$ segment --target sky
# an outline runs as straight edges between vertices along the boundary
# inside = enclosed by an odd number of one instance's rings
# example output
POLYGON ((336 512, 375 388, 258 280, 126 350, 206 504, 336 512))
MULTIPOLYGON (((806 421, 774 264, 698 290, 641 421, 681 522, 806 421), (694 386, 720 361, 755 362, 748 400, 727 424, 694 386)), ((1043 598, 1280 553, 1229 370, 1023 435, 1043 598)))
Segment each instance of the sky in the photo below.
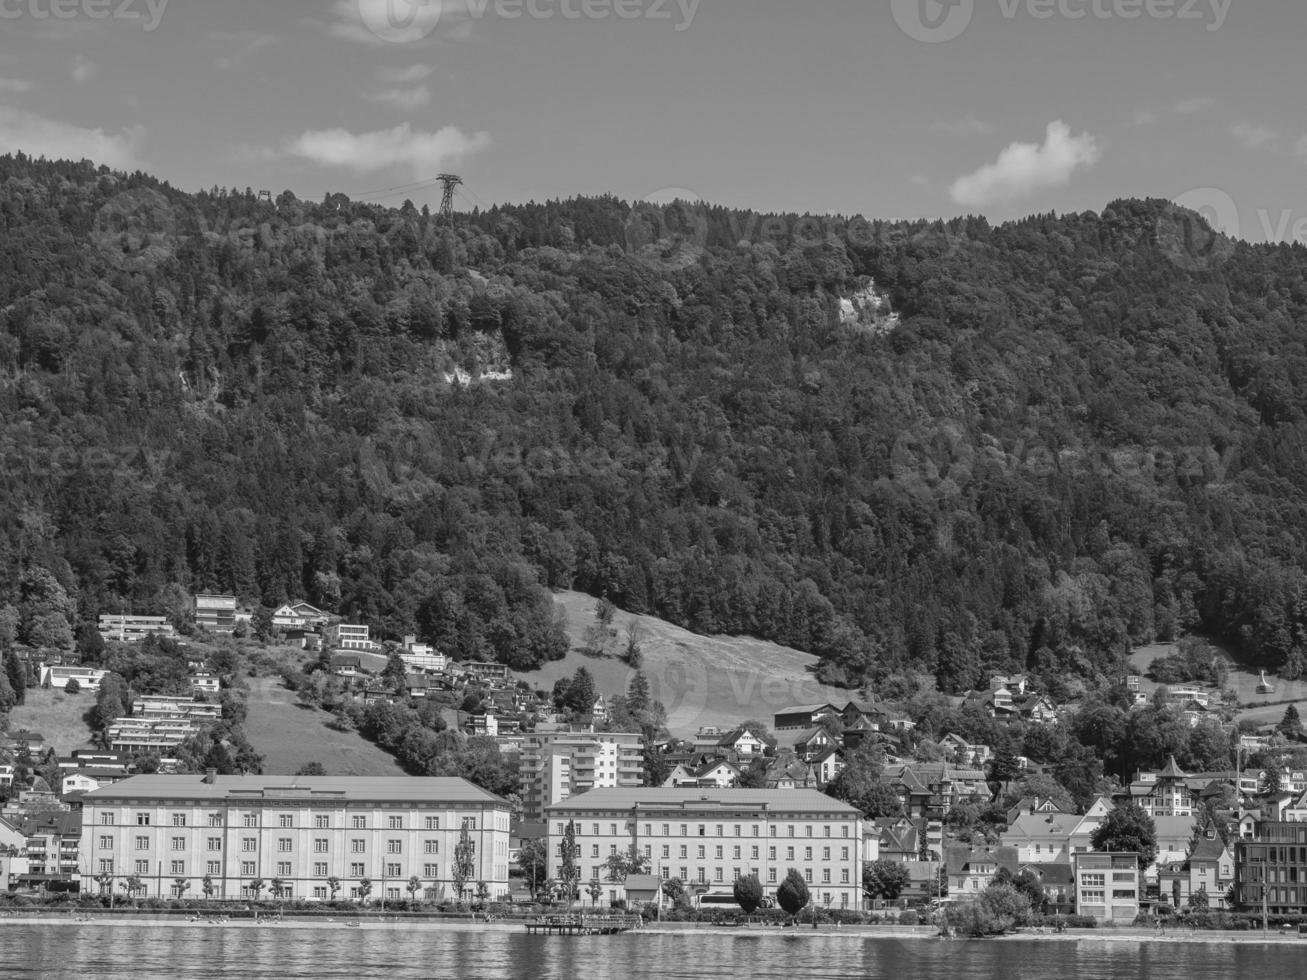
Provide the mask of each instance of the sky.
POLYGON ((608 193, 627 200, 693 198, 734 207, 893 219, 983 214, 996 223, 1033 213, 1099 210, 1118 197, 1162 197, 1202 210, 1226 231, 1251 240, 1307 240, 1307 126, 1301 89, 1307 5, 1298 0, 94 0, 0 0, 0 151, 92 159, 117 169, 144 169, 180 188, 252 187, 317 199, 329 191, 384 203, 437 204, 432 178, 448 170, 464 176, 458 207, 608 193))

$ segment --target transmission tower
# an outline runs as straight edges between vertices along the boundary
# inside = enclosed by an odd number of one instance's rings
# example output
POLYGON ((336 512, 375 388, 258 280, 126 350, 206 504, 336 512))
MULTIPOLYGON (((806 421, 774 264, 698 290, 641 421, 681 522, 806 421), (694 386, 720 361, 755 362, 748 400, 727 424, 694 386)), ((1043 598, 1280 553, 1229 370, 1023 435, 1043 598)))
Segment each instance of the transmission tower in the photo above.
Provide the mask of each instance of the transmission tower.
POLYGON ((440 212, 444 220, 452 225, 454 202, 454 194, 457 187, 463 183, 462 178, 456 175, 448 174, 441 174, 437 178, 443 186, 443 194, 440 208, 440 212))

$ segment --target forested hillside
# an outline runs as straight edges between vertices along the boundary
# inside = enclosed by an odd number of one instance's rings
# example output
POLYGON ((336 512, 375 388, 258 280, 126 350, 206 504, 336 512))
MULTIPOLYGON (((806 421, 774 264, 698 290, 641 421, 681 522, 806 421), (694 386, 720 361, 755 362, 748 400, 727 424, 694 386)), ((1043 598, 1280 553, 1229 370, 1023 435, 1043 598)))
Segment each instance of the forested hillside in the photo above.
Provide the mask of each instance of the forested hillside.
POLYGON ((912 665, 936 672, 944 691, 966 690, 991 670, 1033 669, 1053 688, 1062 677, 1118 674, 1127 645, 1199 628, 1232 640, 1250 657, 1295 676, 1307 670, 1307 346, 1307 250, 1238 244, 1186 263, 1157 234, 1172 217, 1161 202, 1119 201, 1099 215, 1038 216, 1015 224, 824 224, 684 207, 636 210, 612 197, 493 209, 459 217, 451 235, 423 210, 219 191, 188 196, 145 176, 6 156, 0 175, 0 644, 65 647, 100 611, 179 612, 189 591, 225 591, 269 605, 296 596, 369 622, 383 636, 417 632, 453 654, 529 667, 565 652, 548 587, 580 589, 702 632, 751 634, 818 654, 824 680, 852 684, 912 665), (841 321, 840 302, 873 279, 902 318, 891 330, 841 321))

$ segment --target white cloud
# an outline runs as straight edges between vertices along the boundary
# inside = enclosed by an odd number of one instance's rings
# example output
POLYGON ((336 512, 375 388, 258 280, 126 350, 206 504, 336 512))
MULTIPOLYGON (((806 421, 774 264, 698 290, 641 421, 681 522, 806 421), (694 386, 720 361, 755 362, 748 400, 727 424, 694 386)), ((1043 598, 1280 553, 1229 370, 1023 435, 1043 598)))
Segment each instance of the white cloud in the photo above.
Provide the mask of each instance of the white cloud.
POLYGON ((225 47, 228 53, 217 58, 214 65, 224 70, 235 70, 248 58, 262 50, 280 43, 281 38, 274 35, 245 32, 215 32, 211 37, 212 41, 225 47))
POLYGON ((73 59, 72 74, 74 81, 78 84, 83 84, 98 75, 101 66, 79 54, 73 59))
POLYGON ((936 130, 954 135, 986 135, 995 131, 995 127, 991 124, 977 118, 969 113, 964 119, 936 123, 931 127, 936 130))
POLYGON ((115 169, 134 170, 144 166, 137 154, 145 134, 142 128, 134 127, 117 134, 108 133, 101 129, 88 129, 46 118, 11 107, 0 106, 0 152, 7 153, 21 151, 32 156, 52 159, 89 160, 115 169))
POLYGON ((24 79, 6 78, 0 77, 0 94, 24 94, 33 90, 36 88, 36 84, 24 79))
POLYGON ((451 162, 477 152, 489 145, 489 136, 484 132, 468 135, 456 127, 446 126, 434 132, 415 130, 405 123, 391 129, 355 134, 341 128, 306 132, 292 141, 288 148, 290 154, 320 165, 347 169, 359 174, 367 174, 395 166, 408 166, 419 179, 431 176, 451 162))
POLYGON ((384 68, 379 71, 379 77, 385 82, 397 85, 404 84, 414 84, 422 81, 429 77, 434 71, 432 66, 424 64, 415 64, 404 68, 384 68))
POLYGON ((1060 121, 1049 123, 1043 145, 1015 142, 1002 151, 995 163, 986 165, 954 182, 950 192, 954 202, 963 205, 977 207, 1021 199, 1051 188, 1067 185, 1075 171, 1093 166, 1101 157, 1101 151, 1092 135, 1085 133, 1073 137, 1069 127, 1060 121))
POLYGON ((1196 97, 1187 100, 1183 100, 1175 104, 1174 109, 1177 113, 1187 115, 1208 111, 1216 106, 1215 100, 1205 97, 1196 97))
POLYGON ((1231 126, 1230 132, 1241 144, 1250 149, 1258 149, 1270 147, 1278 141, 1278 133, 1273 129, 1267 126, 1246 121, 1240 121, 1231 126))
POLYGON ((401 111, 411 111, 427 105, 431 99, 431 92, 426 86, 412 86, 384 89, 366 94, 365 98, 371 101, 382 104, 401 111))
POLYGON ((367 100, 385 105, 401 111, 410 111, 423 107, 431 101, 432 93, 428 87, 419 83, 426 79, 434 71, 430 65, 416 64, 403 68, 384 68, 378 73, 382 82, 387 83, 387 87, 365 94, 367 100))

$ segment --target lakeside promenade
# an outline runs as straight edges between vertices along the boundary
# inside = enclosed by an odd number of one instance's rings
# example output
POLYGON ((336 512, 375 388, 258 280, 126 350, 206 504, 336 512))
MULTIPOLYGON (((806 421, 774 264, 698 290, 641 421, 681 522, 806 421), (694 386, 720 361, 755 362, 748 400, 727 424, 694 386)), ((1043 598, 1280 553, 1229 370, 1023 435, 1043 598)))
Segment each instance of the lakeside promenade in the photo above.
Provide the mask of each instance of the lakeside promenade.
MULTIPOLYGON (((863 925, 823 925, 814 931, 809 924, 787 927, 768 924, 725 926, 701 923, 654 922, 620 936, 646 935, 779 936, 795 939, 810 938, 864 940, 937 940, 941 942, 995 942, 1030 941, 1069 943, 1299 945, 1307 950, 1307 938, 1294 931, 1221 931, 1173 929, 1163 934, 1145 927, 1119 927, 1088 929, 1070 929, 1060 932, 1023 929, 1004 936, 972 940, 965 938, 943 939, 935 926, 863 925)), ((63 915, 8 913, 0 916, 0 930, 9 925, 34 925, 68 927, 145 927, 262 930, 332 930, 352 928, 368 931, 413 932, 484 932, 525 934, 525 920, 497 920, 492 922, 452 919, 416 919, 382 916, 264 916, 257 920, 251 917, 186 917, 175 915, 154 916, 133 911, 122 913, 82 913, 63 915)), ((616 935, 604 941, 622 941, 616 935)))

